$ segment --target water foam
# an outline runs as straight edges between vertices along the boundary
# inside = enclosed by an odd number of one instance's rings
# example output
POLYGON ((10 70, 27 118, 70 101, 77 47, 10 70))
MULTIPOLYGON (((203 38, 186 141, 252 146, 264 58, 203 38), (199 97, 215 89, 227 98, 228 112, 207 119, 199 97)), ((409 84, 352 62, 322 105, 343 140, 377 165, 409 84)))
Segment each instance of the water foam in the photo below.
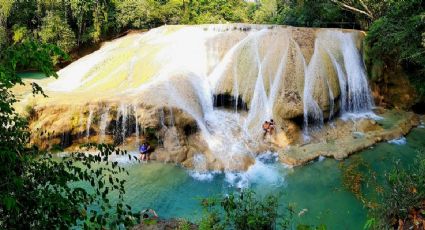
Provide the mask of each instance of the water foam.
POLYGON ((381 120, 384 118, 380 116, 379 116, 374 113, 370 111, 371 112, 359 112, 357 113, 347 112, 341 115, 341 120, 345 121, 349 121, 349 120, 353 121, 363 119, 371 119, 376 121, 381 120))
POLYGON ((283 186, 285 181, 283 172, 285 168, 282 164, 276 163, 277 159, 277 154, 273 153, 267 153, 258 157, 257 156, 255 163, 249 167, 246 172, 225 172, 225 180, 231 187, 235 187, 240 189, 247 188, 255 185, 262 186, 279 187, 283 186))
POLYGON ((221 172, 217 171, 197 170, 204 163, 204 158, 202 154, 195 155, 195 159, 194 170, 188 170, 188 174, 194 179, 200 181, 205 181, 212 182, 216 176, 220 175, 224 176, 224 180, 229 187, 233 187, 241 189, 259 185, 260 186, 280 187, 284 185, 284 172, 286 169, 285 165, 278 163, 278 157, 277 153, 268 152, 260 155, 255 159, 255 163, 249 167, 247 171, 243 172, 239 171, 229 171, 221 172))
POLYGON ((407 139, 403 136, 399 138, 398 138, 388 141, 388 143, 398 145, 403 145, 407 144, 407 139))

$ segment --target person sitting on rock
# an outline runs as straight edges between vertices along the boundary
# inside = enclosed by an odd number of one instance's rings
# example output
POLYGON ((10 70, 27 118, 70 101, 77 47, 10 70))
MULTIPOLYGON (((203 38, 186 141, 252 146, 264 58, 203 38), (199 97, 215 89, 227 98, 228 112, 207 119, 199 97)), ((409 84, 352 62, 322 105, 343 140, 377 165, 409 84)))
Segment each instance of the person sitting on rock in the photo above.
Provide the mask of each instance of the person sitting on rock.
POLYGON ((145 161, 151 160, 150 159, 150 152, 151 148, 150 145, 145 142, 143 144, 139 146, 139 151, 141 155, 140 160, 145 161))
POLYGON ((267 134, 268 132, 269 134, 270 127, 270 123, 269 121, 265 121, 262 126, 264 132, 263 137, 264 138, 267 134))

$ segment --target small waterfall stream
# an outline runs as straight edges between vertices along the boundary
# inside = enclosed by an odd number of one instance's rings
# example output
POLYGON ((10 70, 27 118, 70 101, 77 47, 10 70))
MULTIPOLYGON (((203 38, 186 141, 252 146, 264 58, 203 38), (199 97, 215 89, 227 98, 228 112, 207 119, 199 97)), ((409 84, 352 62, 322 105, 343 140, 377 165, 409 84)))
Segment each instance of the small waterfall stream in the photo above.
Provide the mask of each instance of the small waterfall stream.
POLYGON ((106 131, 108 125, 109 120, 109 116, 110 106, 109 108, 108 106, 104 108, 104 112, 102 114, 100 118, 99 128, 99 132, 100 138, 99 137, 100 143, 103 143, 105 141, 106 131))
POLYGON ((123 104, 121 104, 119 108, 118 115, 118 119, 121 118, 121 133, 122 143, 125 144, 127 130, 127 126, 128 110, 127 105, 123 104))
POLYGON ((93 117, 94 110, 92 106, 90 106, 89 109, 89 113, 86 124, 86 139, 88 140, 90 136, 90 129, 93 117))
POLYGON ((135 104, 133 104, 133 112, 135 119, 135 131, 136 139, 135 144, 136 142, 136 147, 138 147, 140 143, 140 136, 138 114, 137 109, 137 105, 135 104))

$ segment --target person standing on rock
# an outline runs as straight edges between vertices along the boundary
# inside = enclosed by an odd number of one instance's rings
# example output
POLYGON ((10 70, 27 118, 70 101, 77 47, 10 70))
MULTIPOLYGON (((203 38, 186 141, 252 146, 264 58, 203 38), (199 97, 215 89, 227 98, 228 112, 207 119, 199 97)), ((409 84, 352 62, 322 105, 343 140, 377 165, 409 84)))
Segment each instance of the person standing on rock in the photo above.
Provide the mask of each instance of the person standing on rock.
POLYGON ((269 121, 265 121, 262 126, 264 132, 263 137, 264 138, 266 137, 267 133, 268 133, 270 128, 270 124, 269 121))
POLYGON ((151 149, 150 145, 145 142, 143 144, 139 146, 139 151, 141 155, 140 159, 143 161, 147 161, 150 160, 150 149, 151 149))

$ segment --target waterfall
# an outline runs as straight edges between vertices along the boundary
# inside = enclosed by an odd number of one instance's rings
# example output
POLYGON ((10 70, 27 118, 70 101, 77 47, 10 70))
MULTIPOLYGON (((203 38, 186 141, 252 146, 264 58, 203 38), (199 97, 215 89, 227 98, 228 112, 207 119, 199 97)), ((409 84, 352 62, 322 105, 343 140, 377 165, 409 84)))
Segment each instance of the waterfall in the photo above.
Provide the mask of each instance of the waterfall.
MULTIPOLYGON (((306 68, 304 95, 304 132, 307 136, 309 132, 309 123, 320 128, 323 124, 323 112, 313 95, 313 90, 318 79, 315 71, 321 60, 320 55, 326 55, 330 58, 333 69, 336 73, 338 79, 340 92, 340 114, 354 114, 367 112, 372 113, 373 102, 366 75, 364 63, 358 49, 356 47, 354 38, 352 33, 337 32, 336 31, 324 33, 323 37, 316 37, 314 54, 306 68), (329 44, 330 38, 335 38, 330 41, 337 44, 329 44), (340 61, 336 59, 339 57, 340 61)), ((325 77, 324 80, 328 89, 329 103, 329 119, 332 118, 334 111, 334 101, 335 97, 330 85, 328 77, 325 77)))
POLYGON ((89 108, 89 114, 87 119, 86 128, 86 138, 88 141, 90 134, 90 129, 93 115, 94 111, 93 107, 91 105, 89 108))
POLYGON ((83 111, 83 107, 80 107, 79 110, 78 122, 78 126, 79 130, 82 130, 78 132, 78 137, 80 138, 84 136, 84 130, 86 130, 85 126, 84 128, 83 119, 84 116, 83 111))
POLYGON ((368 84, 363 60, 361 57, 359 52, 355 46, 355 42, 352 35, 343 33, 338 33, 341 40, 341 47, 343 55, 344 61, 344 65, 346 69, 347 82, 348 88, 348 94, 347 92, 348 100, 345 110, 348 112, 356 113, 359 112, 370 112, 373 106, 373 102, 370 90, 368 84))
POLYGON ((103 143, 105 141, 106 131, 108 125, 109 119, 109 113, 110 107, 105 107, 103 112, 100 118, 99 128, 100 142, 101 143, 103 143))
POLYGON ((318 77, 315 72, 318 65, 319 60, 319 43, 316 39, 314 48, 314 52, 309 64, 307 66, 304 61, 305 74, 304 93, 303 97, 304 115, 304 134, 308 136, 309 130, 309 124, 311 120, 314 125, 320 128, 323 124, 323 113, 320 107, 315 99, 314 100, 313 91, 318 77))
POLYGON ((137 105, 135 104, 133 104, 133 111, 135 119, 135 132, 136 138, 135 140, 136 146, 139 146, 140 142, 140 138, 139 123, 138 118, 137 105))
POLYGON ((119 107, 117 118, 118 120, 121 116, 121 134, 120 134, 122 139, 122 143, 125 144, 126 134, 127 130, 127 126, 128 110, 127 105, 123 104, 122 103, 119 107))
POLYGON ((335 58, 333 54, 328 50, 327 49, 327 53, 331 59, 335 71, 336 71, 338 78, 339 85, 340 91, 340 106, 341 114, 345 113, 347 110, 347 84, 346 74, 344 72, 340 64, 335 58))

